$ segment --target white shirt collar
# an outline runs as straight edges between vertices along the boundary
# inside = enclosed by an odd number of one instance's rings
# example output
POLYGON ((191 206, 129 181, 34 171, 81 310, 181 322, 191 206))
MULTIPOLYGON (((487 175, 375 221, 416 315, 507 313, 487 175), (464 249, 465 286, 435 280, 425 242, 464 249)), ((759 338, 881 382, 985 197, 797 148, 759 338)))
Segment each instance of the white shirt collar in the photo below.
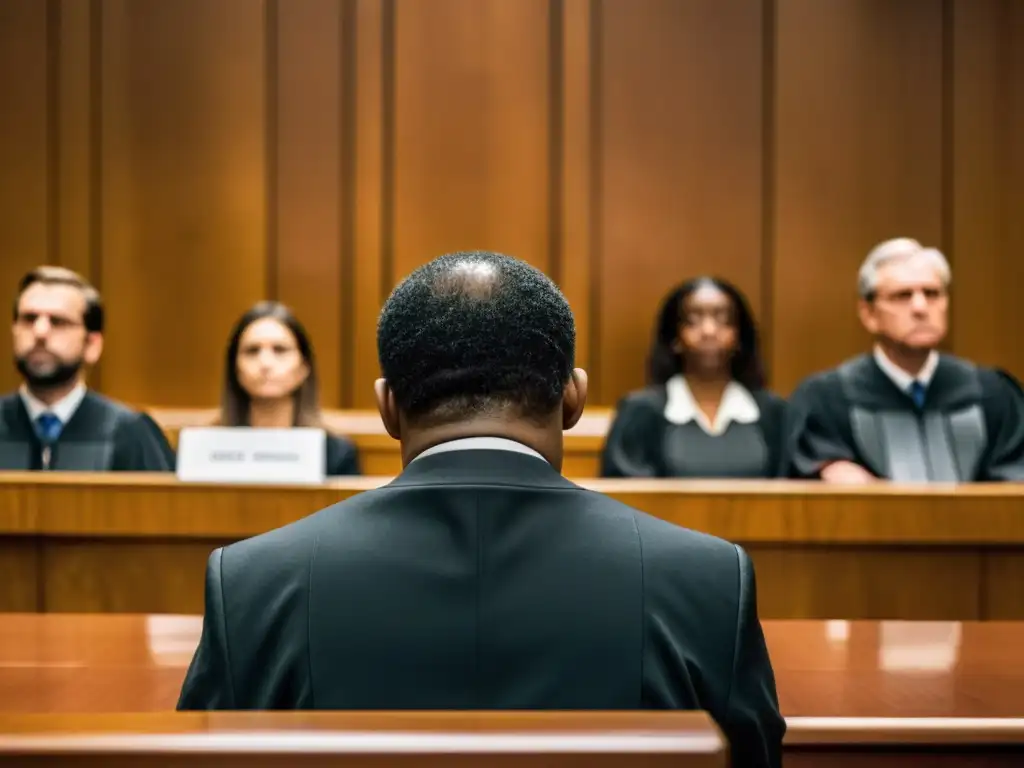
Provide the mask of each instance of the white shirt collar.
POLYGON ((43 413, 51 413, 57 417, 63 425, 67 425, 81 404, 87 391, 85 384, 80 382, 75 388, 59 401, 51 406, 44 403, 34 396, 24 384, 19 392, 30 419, 34 423, 43 413))
POLYGON ((546 462, 543 456, 538 452, 521 443, 509 439, 496 437, 471 437, 452 440, 431 447, 416 456, 413 461, 435 454, 463 450, 500 450, 520 453, 533 456, 546 462))
POLYGON ((708 418, 699 407, 683 375, 679 374, 671 378, 666 384, 667 399, 664 414, 667 421, 674 424, 684 424, 694 421, 709 435, 717 436, 723 434, 731 422, 743 424, 756 423, 760 418, 760 409, 749 391, 736 381, 730 382, 725 389, 713 423, 709 422, 708 418))
POLYGON ((888 358, 879 345, 874 348, 874 358, 878 366, 893 382, 901 391, 907 391, 916 380, 926 387, 930 384, 939 362, 939 354, 933 350, 929 355, 924 365, 916 377, 911 375, 899 367, 888 358))

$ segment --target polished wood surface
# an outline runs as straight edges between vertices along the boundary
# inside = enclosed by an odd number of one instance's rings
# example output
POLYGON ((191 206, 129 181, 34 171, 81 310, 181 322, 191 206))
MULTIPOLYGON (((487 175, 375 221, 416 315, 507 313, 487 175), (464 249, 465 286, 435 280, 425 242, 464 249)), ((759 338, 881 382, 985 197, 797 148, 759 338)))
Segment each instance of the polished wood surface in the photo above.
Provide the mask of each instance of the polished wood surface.
MULTIPOLYGON (((787 720, 787 765, 860 765, 849 761, 851 746, 877 758, 898 747, 911 765, 924 764, 904 750, 912 747, 922 754, 941 745, 945 757, 933 755, 939 765, 959 751, 978 759, 977 749, 1014 750, 1020 760, 1024 731, 1024 623, 1001 622, 764 621, 764 630, 775 671, 781 709, 787 720)), ((202 617, 161 615, 70 615, 10 614, 0 624, 0 733, 39 733, 64 730, 154 733, 222 729, 229 721, 236 730, 258 721, 194 715, 180 721, 136 714, 128 717, 100 716, 105 712, 157 713, 173 709, 182 680, 201 632, 202 617), (97 712, 92 718, 46 719, 43 715, 67 715, 97 712)), ((541 727, 610 731, 636 728, 657 734, 678 726, 672 720, 638 714, 609 722, 606 715, 581 715, 541 727)), ((307 714, 291 721, 271 720, 275 729, 334 727, 358 730, 405 730, 406 719, 382 720, 379 715, 352 714, 335 721, 328 716, 307 714)), ((528 721, 510 715, 504 726, 515 728, 528 721)))
MULTIPOLYGON (((326 428, 333 433, 350 437, 359 449, 361 469, 364 475, 397 475, 402 469, 400 443, 387 435, 376 410, 326 410, 323 415, 326 428)), ((577 478, 593 478, 600 474, 600 454, 614 413, 611 408, 588 408, 579 423, 565 434, 565 453, 563 471, 566 476, 577 478)), ((183 428, 212 426, 220 415, 217 409, 171 409, 138 405, 139 409, 149 413, 161 427, 172 446, 177 447, 180 432, 183 428)))
MULTIPOLYGON (((758 571, 759 606, 764 618, 905 619, 967 620, 1024 618, 1024 487, 1011 485, 834 487, 822 483, 586 480, 581 483, 669 521, 740 543, 751 553, 758 571)), ((167 475, 11 473, 0 477, 0 608, 4 611, 201 613, 206 558, 214 547, 276 528, 386 481, 383 477, 355 477, 318 486, 275 486, 184 484, 167 475)))
MULTIPOLYGON (((4 0, 0 5, 0 168, 0 293, 7 299, 19 274, 38 262, 60 263, 88 273, 104 291, 111 323, 98 385, 118 399, 189 407, 216 399, 229 324, 254 301, 273 297, 294 304, 316 343, 327 406, 371 408, 376 316, 386 294, 404 273, 439 252, 478 246, 511 252, 547 270, 561 284, 578 317, 579 363, 591 371, 592 402, 609 406, 640 381, 656 303, 673 284, 695 274, 720 273, 746 291, 761 324, 773 384, 785 394, 800 377, 864 349, 865 339, 854 312, 856 268, 874 243, 896 235, 915 236, 949 251, 957 281, 950 345, 959 354, 1003 365, 1024 377, 1024 349, 1006 329, 1022 326, 1022 227, 1014 224, 1024 182, 1023 26, 1019 0, 770 0, 401 0, 96 0, 4 0)), ((12 389, 16 372, 0 365, 0 392, 12 389)), ((9 359, 9 338, 0 333, 0 361, 9 359)))
MULTIPOLYGON (((800 726, 789 740, 838 738, 850 719, 914 718, 889 725, 925 732, 932 719, 984 720, 992 730, 1024 713, 1024 622, 937 622, 814 620, 766 620, 762 622, 776 677, 781 709, 787 720, 800 726)), ((185 673, 201 634, 201 615, 113 614, 31 614, 6 614, 0 624, 0 713, 146 712, 173 709, 185 673)))
POLYGON ((715 724, 703 713, 493 713, 467 712, 399 713, 185 713, 169 716, 143 714, 58 716, 0 715, 0 764, 19 764, 26 758, 72 760, 74 765, 97 765, 144 760, 146 765, 233 766, 349 766, 353 768, 395 766, 417 767, 494 765, 503 768, 549 766, 614 768, 643 767, 725 768, 727 748, 715 724))

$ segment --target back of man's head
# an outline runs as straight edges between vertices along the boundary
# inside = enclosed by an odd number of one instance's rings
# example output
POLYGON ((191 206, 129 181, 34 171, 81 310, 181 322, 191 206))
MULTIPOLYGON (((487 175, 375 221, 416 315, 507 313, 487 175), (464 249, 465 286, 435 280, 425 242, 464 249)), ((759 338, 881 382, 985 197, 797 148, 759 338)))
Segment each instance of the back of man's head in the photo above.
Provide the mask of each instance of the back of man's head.
POLYGON ((382 374, 399 410, 410 423, 426 426, 452 423, 493 415, 544 424, 561 408, 564 390, 572 375, 575 352, 575 323, 569 305, 555 284, 538 270, 521 261, 497 253, 473 251, 445 254, 414 271, 396 287, 383 306, 378 325, 378 353, 382 374))

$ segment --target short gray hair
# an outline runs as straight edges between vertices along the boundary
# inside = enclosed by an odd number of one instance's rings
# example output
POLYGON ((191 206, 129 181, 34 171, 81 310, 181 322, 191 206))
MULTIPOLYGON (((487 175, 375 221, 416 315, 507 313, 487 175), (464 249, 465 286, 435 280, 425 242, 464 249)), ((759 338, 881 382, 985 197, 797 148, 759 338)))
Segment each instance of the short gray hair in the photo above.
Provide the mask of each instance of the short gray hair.
POLYGON ((938 249, 925 247, 915 239, 903 237, 888 240, 879 244, 870 252, 860 268, 858 278, 858 292, 862 299, 869 300, 873 298, 877 289, 878 271, 884 265, 894 260, 905 259, 920 255, 929 258, 933 263, 945 288, 951 284, 951 270, 948 260, 938 249))

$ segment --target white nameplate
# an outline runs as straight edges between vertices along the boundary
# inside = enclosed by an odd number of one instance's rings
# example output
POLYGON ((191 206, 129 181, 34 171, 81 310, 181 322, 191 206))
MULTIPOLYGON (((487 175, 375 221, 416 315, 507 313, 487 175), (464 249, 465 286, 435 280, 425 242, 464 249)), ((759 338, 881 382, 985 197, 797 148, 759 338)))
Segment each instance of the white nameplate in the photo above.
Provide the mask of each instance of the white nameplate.
POLYGON ((286 483, 319 484, 325 481, 326 451, 326 433, 320 428, 284 428, 280 429, 204 427, 182 429, 179 435, 177 458, 177 475, 180 480, 191 482, 246 483, 286 483))

